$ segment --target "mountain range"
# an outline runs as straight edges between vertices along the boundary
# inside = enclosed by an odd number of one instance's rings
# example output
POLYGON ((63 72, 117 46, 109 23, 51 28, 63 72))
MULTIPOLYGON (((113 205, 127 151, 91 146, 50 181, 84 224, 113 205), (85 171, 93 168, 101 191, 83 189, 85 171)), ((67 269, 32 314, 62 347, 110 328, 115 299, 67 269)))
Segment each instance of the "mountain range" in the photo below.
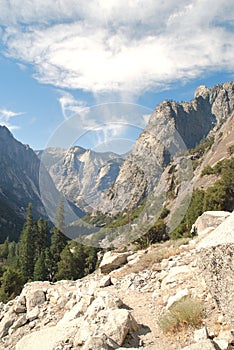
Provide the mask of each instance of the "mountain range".
POLYGON ((170 191, 174 193, 168 205, 171 211, 170 218, 193 188, 205 188, 210 187, 212 180, 200 177, 201 170, 208 165, 212 166, 220 160, 230 157, 234 138, 234 82, 229 82, 209 88, 201 86, 196 90, 193 101, 178 103, 170 100, 160 103, 152 114, 146 127, 137 140, 132 150, 125 158, 111 152, 100 153, 77 146, 70 149, 52 148, 42 151, 34 152, 28 145, 24 145, 17 141, 5 126, 0 126, 0 201, 1 211, 0 224, 1 242, 9 235, 10 239, 17 239, 24 220, 28 203, 32 201, 35 218, 41 217, 49 217, 53 221, 57 205, 62 192, 66 199, 72 218, 76 217, 80 218, 87 213, 92 216, 102 214, 116 216, 119 212, 126 215, 143 203, 147 202, 144 218, 148 216, 155 220, 156 210, 154 204, 160 197, 159 206, 161 212, 170 191), (40 178, 43 172, 44 192, 48 192, 46 201, 42 198, 40 178), (204 154, 200 154, 197 147, 206 141, 210 142, 210 147, 204 148, 204 154))

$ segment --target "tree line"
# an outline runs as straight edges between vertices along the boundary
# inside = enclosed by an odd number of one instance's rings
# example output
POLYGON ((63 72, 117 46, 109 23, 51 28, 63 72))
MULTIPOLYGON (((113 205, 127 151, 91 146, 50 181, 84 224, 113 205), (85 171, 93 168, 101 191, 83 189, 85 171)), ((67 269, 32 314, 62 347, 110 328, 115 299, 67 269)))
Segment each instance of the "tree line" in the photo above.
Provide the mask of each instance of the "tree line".
POLYGON ((52 228, 50 227, 48 221, 41 218, 37 221, 33 221, 32 208, 32 204, 28 204, 26 220, 24 225, 18 242, 10 242, 8 237, 0 248, 0 300, 5 302, 19 294, 24 284, 33 281, 42 281, 47 280, 53 282, 63 279, 68 279, 75 280, 81 278, 95 270, 97 263, 97 248, 85 246, 77 241, 70 240, 63 234, 65 225, 63 204, 61 200, 59 204, 56 215, 56 225, 52 228))

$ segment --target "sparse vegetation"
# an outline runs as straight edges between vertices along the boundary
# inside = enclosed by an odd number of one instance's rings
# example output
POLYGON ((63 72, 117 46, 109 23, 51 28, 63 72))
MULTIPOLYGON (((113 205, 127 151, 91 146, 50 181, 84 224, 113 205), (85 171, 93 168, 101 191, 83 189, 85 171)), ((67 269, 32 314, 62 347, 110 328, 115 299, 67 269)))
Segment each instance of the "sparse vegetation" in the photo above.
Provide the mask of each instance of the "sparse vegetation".
POLYGON ((214 184, 213 186, 209 187, 206 191, 198 189, 194 190, 192 196, 191 201, 186 214, 183 220, 180 224, 174 231, 170 233, 170 238, 175 239, 184 236, 188 236, 192 225, 196 220, 204 211, 213 210, 219 210, 232 211, 234 208, 234 158, 226 159, 222 161, 217 163, 213 168, 209 167, 205 168, 203 173, 210 174, 210 173, 219 175, 219 178, 214 184))
POLYGON ((183 298, 179 301, 173 304, 169 310, 159 319, 158 323, 163 332, 177 332, 189 327, 193 327, 195 328, 201 326, 202 320, 204 313, 204 307, 203 302, 190 296, 188 296, 183 298))
POLYGON ((139 249, 143 249, 154 243, 158 242, 163 241, 168 238, 167 232, 166 229, 166 225, 163 219, 161 218, 159 218, 155 224, 143 235, 137 239, 134 243, 135 243, 137 248, 139 249))
POLYGON ((211 148, 214 143, 214 136, 210 136, 201 140, 201 141, 195 148, 190 150, 189 153, 192 154, 197 154, 198 157, 200 157, 211 148))
MULTIPOLYGON (((178 254, 182 251, 180 247, 185 245, 184 250, 188 249, 187 243, 188 245, 189 239, 187 238, 181 238, 175 241, 171 240, 162 243, 158 243, 153 245, 151 250, 145 254, 141 256, 141 258, 133 265, 128 267, 126 273, 137 273, 143 270, 148 269, 154 270, 154 265, 160 263, 163 259, 167 259, 178 254)), ((120 273, 124 274, 124 272, 120 273)))

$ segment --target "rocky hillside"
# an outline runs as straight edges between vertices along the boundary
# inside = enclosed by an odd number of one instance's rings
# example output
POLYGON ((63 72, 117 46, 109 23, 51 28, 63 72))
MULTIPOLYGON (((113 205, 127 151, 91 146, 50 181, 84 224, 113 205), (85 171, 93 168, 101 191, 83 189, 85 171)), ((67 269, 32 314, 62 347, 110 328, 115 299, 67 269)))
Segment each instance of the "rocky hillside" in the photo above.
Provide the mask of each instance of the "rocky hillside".
POLYGON ((36 282, 26 284, 20 296, 5 305, 1 303, 0 324, 0 350, 42 350, 77 349, 96 350, 113 349, 180 350, 230 350, 234 348, 233 324, 234 320, 233 287, 234 213, 208 212, 198 219, 196 224, 198 236, 192 240, 174 243, 170 242, 153 246, 144 251, 132 252, 109 252, 105 254, 97 271, 93 274, 77 281, 60 281, 56 283, 36 282), (177 321, 171 316, 175 309, 180 317, 177 321))
MULTIPOLYGON (((187 149, 191 149, 197 146, 204 138, 219 133, 219 143, 222 139, 222 126, 227 132, 231 132, 227 125, 233 116, 234 96, 234 82, 228 82, 209 89, 204 86, 200 86, 195 93, 194 99, 190 102, 177 103, 173 101, 166 101, 159 104, 151 116, 148 124, 145 129, 136 142, 131 153, 123 163, 120 168, 119 174, 114 184, 106 193, 105 199, 102 204, 102 210, 107 213, 115 213, 125 209, 126 211, 132 208, 142 201, 143 198, 154 190, 158 184, 158 180, 162 175, 168 165, 180 155, 185 154, 187 149), (226 124, 226 130, 224 126, 226 124)), ((191 180, 193 176, 188 174, 190 171, 187 163, 187 169, 185 169, 191 180)), ((219 153, 218 146, 215 153, 219 153)), ((227 141, 222 141, 223 146, 227 141)), ((229 141, 231 143, 231 135, 229 141)))
MULTIPOLYGON (((0 230, 1 234, 0 238, 0 242, 4 241, 7 235, 9 235, 10 240, 17 240, 25 219, 26 211, 29 202, 33 203, 33 209, 35 217, 46 216, 44 208, 40 198, 39 183, 39 173, 40 163, 35 153, 28 145, 24 145, 17 141, 5 126, 0 126, 0 200, 1 211, 0 224, 0 230)), ((50 184, 50 188, 53 190, 54 186, 47 175, 47 179, 50 184)))
POLYGON ((101 197, 101 193, 110 187, 115 180, 119 172, 120 165, 122 164, 123 160, 120 156, 111 152, 100 153, 90 150, 86 150, 80 147, 76 146, 67 150, 59 148, 50 148, 39 154, 53 181, 58 190, 63 192, 67 199, 83 210, 89 212, 98 208, 101 197))

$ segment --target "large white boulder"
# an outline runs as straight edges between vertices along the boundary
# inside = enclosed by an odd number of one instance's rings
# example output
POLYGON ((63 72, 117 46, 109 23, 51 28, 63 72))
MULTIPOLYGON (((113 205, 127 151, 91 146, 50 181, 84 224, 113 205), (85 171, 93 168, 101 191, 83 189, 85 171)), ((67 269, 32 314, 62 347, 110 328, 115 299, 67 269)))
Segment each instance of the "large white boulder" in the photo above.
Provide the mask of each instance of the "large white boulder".
POLYGON ((208 235, 201 240, 198 244, 197 247, 198 249, 205 248, 213 247, 222 244, 234 244, 234 210, 221 224, 208 235))
POLYGON ((118 268, 127 263, 127 259, 129 255, 131 255, 132 254, 128 252, 118 253, 111 251, 105 253, 102 260, 100 265, 100 269, 102 273, 106 274, 118 268))
POLYGON ((213 342, 211 340, 207 339, 208 340, 204 340, 200 342, 194 343, 196 344, 189 345, 183 348, 182 350, 216 350, 217 348, 213 342))
POLYGON ((209 228, 214 229, 217 227, 230 216, 231 213, 230 212, 222 211, 206 211, 200 216, 199 216, 194 225, 196 228, 196 232, 199 236, 200 235, 208 231, 209 228))

